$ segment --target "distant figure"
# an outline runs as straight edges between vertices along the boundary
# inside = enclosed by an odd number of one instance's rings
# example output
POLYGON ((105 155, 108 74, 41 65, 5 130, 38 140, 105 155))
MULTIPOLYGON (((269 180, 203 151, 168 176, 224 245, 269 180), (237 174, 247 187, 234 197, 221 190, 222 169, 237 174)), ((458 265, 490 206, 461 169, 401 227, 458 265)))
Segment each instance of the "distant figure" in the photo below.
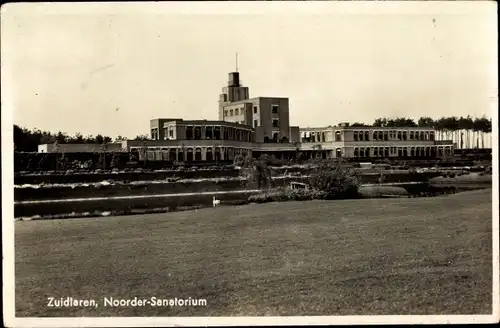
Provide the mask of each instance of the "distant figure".
POLYGON ((213 195, 213 207, 217 207, 215 206, 220 205, 220 200, 216 199, 215 195, 214 197, 213 195))

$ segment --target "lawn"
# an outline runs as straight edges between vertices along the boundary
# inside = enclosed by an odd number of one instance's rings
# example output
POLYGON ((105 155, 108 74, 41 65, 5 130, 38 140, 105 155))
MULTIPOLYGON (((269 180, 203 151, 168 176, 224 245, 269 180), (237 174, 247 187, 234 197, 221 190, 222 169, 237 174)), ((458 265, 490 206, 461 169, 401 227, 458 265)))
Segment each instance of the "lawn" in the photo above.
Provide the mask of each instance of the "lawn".
POLYGON ((490 314, 492 309, 492 195, 490 189, 431 198, 293 202, 212 208, 195 211, 125 217, 15 222, 16 281, 16 316, 210 316, 428 314, 490 314), (111 308, 102 306, 103 297, 135 298, 203 298, 207 300, 207 307, 129 307, 111 308), (48 296, 96 299, 102 304, 98 308, 73 308, 55 309, 46 307, 48 296))

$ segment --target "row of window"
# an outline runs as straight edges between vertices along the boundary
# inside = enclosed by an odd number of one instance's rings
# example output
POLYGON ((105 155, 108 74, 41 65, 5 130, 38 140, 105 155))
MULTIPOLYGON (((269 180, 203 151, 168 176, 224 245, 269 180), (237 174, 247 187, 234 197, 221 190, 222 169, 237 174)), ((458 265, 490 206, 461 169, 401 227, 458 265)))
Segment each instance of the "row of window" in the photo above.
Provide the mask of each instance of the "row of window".
POLYGON ((407 147, 371 147, 359 148, 355 147, 354 150, 354 157, 388 157, 394 155, 401 157, 428 157, 437 155, 442 157, 444 153, 445 154, 450 155, 452 151, 451 147, 440 148, 428 147, 411 147, 409 151, 407 147))
MULTIPOLYGON (((374 131, 370 133, 370 131, 353 131, 353 137, 354 141, 368 141, 372 140, 377 141, 389 141, 394 140, 405 141, 409 140, 422 141, 435 141, 435 136, 434 131, 374 131)), ((322 132, 306 132, 302 133, 302 142, 326 142, 326 134, 323 130, 322 132)), ((335 142, 339 142, 342 141, 342 135, 340 131, 335 131, 335 142)))
MULTIPOLYGON (((323 132, 303 132, 302 135, 301 142, 307 143, 308 142, 326 142, 326 132, 322 131, 323 132)), ((336 131, 335 134, 335 142, 339 142, 342 141, 342 135, 340 131, 336 131)))
POLYGON ((239 154, 245 156, 251 153, 251 149, 216 147, 213 151, 211 146, 206 148, 203 156, 202 148, 198 147, 195 148, 191 147, 184 148, 173 148, 158 150, 149 149, 146 154, 138 149, 132 150, 139 154, 139 159, 143 160, 145 154, 150 161, 158 160, 169 161, 185 161, 189 162, 194 161, 203 161, 201 160, 209 161, 226 159, 227 160, 231 160, 239 154))
POLYGON ((224 111, 224 115, 225 117, 232 116, 236 116, 244 114, 244 108, 235 108, 234 110, 232 109, 226 110, 224 111))
MULTIPOLYGON (((244 113, 244 108, 237 108, 233 109, 229 109, 224 111, 224 117, 233 116, 243 115, 244 113)), ((274 114, 278 114, 279 112, 279 105, 271 105, 271 113, 274 114)), ((258 108, 259 107, 255 106, 253 108, 253 113, 256 114, 258 113, 258 108)))
POLYGON ((186 126, 186 140, 200 140, 204 139, 211 140, 228 140, 239 141, 252 142, 252 134, 250 131, 238 129, 230 127, 222 128, 217 126, 213 127, 209 126, 205 127, 205 135, 203 139, 202 127, 196 127, 186 126))
MULTIPOLYGON (((207 126, 202 128, 201 126, 185 126, 185 140, 229 140, 251 142, 252 138, 252 134, 251 131, 239 129, 231 127, 207 126)), ((166 140, 170 139, 174 139, 174 127, 169 127, 164 129, 163 139, 166 140)), ((154 140, 159 140, 160 138, 158 133, 158 129, 151 129, 151 138, 154 140)))
MULTIPOLYGON (((377 141, 402 140, 430 141, 434 141, 435 139, 434 131, 395 131, 373 131, 371 135, 373 140, 377 141)), ((353 135, 354 141, 370 141, 370 131, 354 131, 353 135)))

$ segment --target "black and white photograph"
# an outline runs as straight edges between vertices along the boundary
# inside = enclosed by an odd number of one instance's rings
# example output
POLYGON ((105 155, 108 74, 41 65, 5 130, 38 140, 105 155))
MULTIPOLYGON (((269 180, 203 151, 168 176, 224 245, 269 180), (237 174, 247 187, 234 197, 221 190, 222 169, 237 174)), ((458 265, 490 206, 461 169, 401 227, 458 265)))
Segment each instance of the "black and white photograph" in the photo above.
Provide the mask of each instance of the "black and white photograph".
POLYGON ((498 59, 497 2, 490 1, 228 1, 168 2, 11 3, 1 6, 2 192, 4 325, 10 327, 102 327, 379 324, 490 323, 499 322, 498 109, 498 59))

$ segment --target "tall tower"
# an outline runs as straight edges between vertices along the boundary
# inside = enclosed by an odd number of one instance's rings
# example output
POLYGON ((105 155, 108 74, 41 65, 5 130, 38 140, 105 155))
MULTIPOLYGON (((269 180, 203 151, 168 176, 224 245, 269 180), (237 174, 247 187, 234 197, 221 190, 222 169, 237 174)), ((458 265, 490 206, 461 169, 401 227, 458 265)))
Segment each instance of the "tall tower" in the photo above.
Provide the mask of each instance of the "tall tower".
POLYGON ((222 92, 219 97, 219 120, 224 120, 224 112, 223 110, 224 106, 230 105, 231 103, 240 101, 249 100, 249 88, 241 85, 240 76, 239 77, 237 58, 237 53, 236 56, 236 72, 230 72, 228 81, 227 86, 222 88, 222 92))

